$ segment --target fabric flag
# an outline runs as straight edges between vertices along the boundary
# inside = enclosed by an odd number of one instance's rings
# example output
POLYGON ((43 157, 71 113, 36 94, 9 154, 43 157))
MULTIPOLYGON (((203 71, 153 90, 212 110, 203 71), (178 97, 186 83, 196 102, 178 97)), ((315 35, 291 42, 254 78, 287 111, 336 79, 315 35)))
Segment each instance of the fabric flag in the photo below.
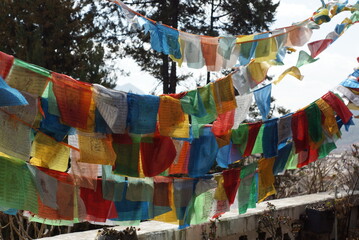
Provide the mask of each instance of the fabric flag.
POLYGON ((32 94, 36 96, 41 96, 44 91, 51 76, 49 71, 45 69, 35 65, 27 63, 17 59, 16 58, 9 74, 5 79, 10 86, 17 89, 17 90, 26 92, 32 94))
MULTIPOLYGON (((112 132, 111 130, 102 116, 100 112, 99 112, 97 108, 95 111, 95 125, 94 132, 98 133, 107 134, 111 134, 112 132)), ((127 116, 126 119, 127 121, 127 116)))
POLYGON ((238 59, 240 52, 240 45, 236 43, 236 37, 230 36, 224 36, 219 38, 219 43, 218 52, 221 57, 223 57, 223 61, 222 68, 225 69, 233 67, 236 63, 238 59))
POLYGON ((57 142, 52 138, 43 134, 39 131, 36 135, 34 140, 32 144, 31 153, 32 158, 30 160, 30 164, 37 166, 46 168, 58 171, 64 172, 67 170, 70 153, 70 149, 66 146, 57 142))
POLYGON ((286 164, 285 169, 292 170, 290 169, 294 170, 292 169, 297 169, 298 161, 298 154, 295 153, 295 149, 292 149, 292 150, 288 158, 288 160, 286 164))
POLYGON ((240 170, 238 169, 231 169, 223 171, 223 178, 224 180, 223 185, 230 205, 233 204, 237 193, 240 182, 240 170))
POLYGON ((29 165, 27 165, 32 175, 32 178, 36 186, 36 188, 42 203, 47 206, 53 209, 57 209, 58 207, 56 200, 57 202, 57 190, 58 180, 55 178, 43 172, 36 167, 29 165))
POLYGON ((264 124, 261 124, 260 128, 259 129, 258 133, 255 139, 253 148, 251 154, 262 154, 263 152, 263 140, 264 126, 265 128, 264 124))
POLYGON ((0 77, 0 107, 7 106, 12 106, 27 105, 28 103, 24 97, 17 89, 13 88, 12 88, 4 81, 2 77, 0 77))
POLYGON ((102 186, 103 198, 108 200, 115 201, 121 201, 124 189, 126 182, 125 177, 120 176, 112 173, 112 166, 106 165, 102 165, 102 186))
POLYGON ((275 158, 263 158, 258 161, 258 172, 259 176, 258 183, 258 202, 262 202, 263 201, 269 196, 276 194, 276 191, 274 187, 274 183, 275 179, 273 173, 273 168, 275 160, 275 158))
POLYGON ((205 63, 205 61, 202 54, 201 39, 200 35, 195 35, 180 31, 179 36, 180 40, 181 38, 181 45, 183 41, 183 45, 184 61, 187 63, 188 67, 192 68, 199 69, 203 67, 205 63))
POLYGON ((166 136, 178 138, 189 138, 189 122, 188 115, 184 113, 182 109, 180 100, 173 98, 169 96, 162 95, 160 98, 160 102, 158 111, 158 115, 159 131, 162 136, 166 136))
MULTIPOLYGON (((224 187, 224 175, 222 174, 218 175, 217 175, 214 177, 217 183, 217 185, 214 196, 214 199, 218 201, 223 201, 228 199, 226 191, 224 187)), ((237 186, 236 191, 237 193, 238 187, 238 186, 237 186)), ((239 183, 239 179, 238 179, 237 183, 238 181, 238 185, 239 183)), ((239 175, 238 177, 239 178, 239 175)))
POLYGON ((228 134, 232 127, 233 127, 234 121, 235 110, 232 110, 225 113, 221 114, 218 115, 217 119, 213 122, 212 131, 216 137, 221 136, 228 134))
POLYGON ((97 178, 99 171, 99 165, 80 162, 78 162, 79 158, 77 156, 75 157, 71 157, 71 167, 69 171, 69 173, 73 178, 76 185, 82 187, 91 189, 96 190, 97 178))
POLYGON ((334 135, 340 135, 340 133, 337 122, 335 118, 335 113, 332 107, 325 101, 321 98, 315 102, 319 108, 321 112, 323 117, 324 117, 324 121, 322 122, 322 126, 326 134, 330 136, 331 137, 334 135))
POLYGON ((304 76, 302 76, 300 71, 298 67, 294 66, 293 66, 289 68, 284 71, 278 78, 278 79, 273 82, 274 84, 278 84, 285 76, 289 74, 290 75, 298 79, 298 80, 302 80, 304 76))
POLYGON ((176 149, 171 138, 159 135, 156 134, 153 138, 151 137, 143 137, 141 141, 140 152, 141 150, 141 156, 142 168, 144 175, 148 177, 152 177, 158 175, 164 171, 169 168, 175 159, 176 155, 176 149))
POLYGON ((224 168, 228 168, 228 166, 231 162, 232 163, 230 156, 232 147, 232 143, 223 146, 218 149, 218 152, 216 157, 216 161, 219 167, 224 168))
POLYGON ((247 94, 241 95, 234 97, 236 98, 236 102, 237 108, 235 109, 234 122, 233 129, 237 129, 240 123, 242 123, 246 118, 253 100, 253 93, 249 93, 247 94))
POLYGON ((207 67, 207 71, 220 71, 221 67, 223 63, 223 58, 218 52, 219 41, 219 37, 215 37, 201 36, 201 47, 204 60, 205 58, 205 63, 207 67))
POLYGON ((273 168, 273 174, 276 175, 284 171, 286 164, 289 159, 289 156, 291 152, 293 147, 293 143, 283 143, 278 146, 278 155, 275 159, 274 165, 273 168))
POLYGON ((237 91, 238 91, 239 95, 249 94, 250 93, 250 89, 251 87, 249 82, 248 69, 244 66, 239 66, 238 68, 232 75, 233 84, 237 91))
POLYGON ((190 148, 191 146, 189 142, 187 141, 183 141, 183 143, 182 148, 178 151, 175 159, 169 169, 169 174, 187 174, 188 172, 188 165, 190 153, 190 148), (178 154, 178 159, 177 157, 178 154))
POLYGON ((5 53, 0 51, 0 75, 3 79, 7 79, 6 78, 8 74, 9 73, 14 61, 14 56, 6 54, 5 53))
POLYGON ((194 90, 192 90, 186 93, 187 94, 180 99, 182 110, 183 108, 183 112, 194 116, 197 117, 202 117, 206 115, 206 110, 203 103, 199 93, 198 89, 194 90))
POLYGON ((148 201, 153 201, 154 193, 154 179, 152 178, 133 178, 129 177, 127 183, 126 199, 130 201, 145 201, 150 202, 148 201))
POLYGON ((152 49, 153 49, 158 52, 161 52, 167 55, 172 55, 177 59, 181 58, 181 54, 180 47, 178 40, 179 34, 177 30, 170 28, 166 27, 159 23, 152 23, 151 21, 145 20, 144 28, 145 32, 146 33, 150 32, 150 40, 152 49))
POLYGON ((63 124, 60 122, 60 118, 58 116, 54 115, 49 112, 49 103, 48 99, 44 98, 41 98, 41 107, 43 111, 44 115, 44 116, 40 123, 40 131, 52 137, 57 141, 63 141, 65 137, 70 133, 71 127, 63 124))
POLYGON ((76 214, 78 217, 78 212, 84 212, 77 200, 77 193, 75 189, 73 181, 70 175, 67 173, 60 172, 44 168, 38 168, 46 174, 58 180, 57 184, 56 203, 59 207, 57 209, 53 209, 46 206, 39 201, 39 211, 38 216, 42 218, 50 219, 55 220, 55 219, 68 220, 73 220, 76 214))
POLYGON ((128 93, 127 97, 128 103, 128 117, 127 121, 130 128, 130 133, 139 134, 144 134, 151 133, 155 132, 156 128, 157 116, 159 106, 159 102, 160 98, 158 96, 146 95, 140 95, 128 93))
POLYGON ((42 99, 47 99, 48 101, 48 110, 50 114, 60 117, 61 115, 58 106, 55 94, 54 95, 53 86, 54 84, 50 81, 47 86, 42 96, 42 99))
POLYGON ((233 129, 232 132, 231 139, 233 143, 234 144, 239 146, 240 151, 242 155, 244 154, 247 146, 247 144, 249 133, 249 124, 240 124, 237 129, 233 129))
POLYGON ((200 129, 200 135, 198 139, 194 139, 191 145, 189 162, 188 167, 188 175, 191 177, 197 177, 204 176, 210 169, 213 165, 215 161, 218 149, 218 146, 215 137, 211 131, 211 127, 204 127, 200 129))
POLYGON ((306 64, 309 64, 314 62, 318 60, 319 60, 319 58, 315 59, 306 52, 302 50, 299 52, 298 59, 296 65, 297 69, 298 68, 306 64))
POLYGON ((333 40, 331 39, 322 39, 324 40, 313 41, 315 42, 308 43, 308 47, 311 53, 311 57, 314 58, 320 54, 322 52, 330 45, 332 44, 333 40))
POLYGON ((92 88, 90 84, 78 81, 68 76, 61 74, 56 73, 52 72, 53 90, 56 97, 57 102, 61 116, 61 119, 65 124, 75 128, 87 129, 87 124, 92 98, 92 88))
POLYGON ((308 42, 312 35, 312 30, 305 26, 300 26, 296 25, 298 26, 293 26, 291 30, 287 31, 289 32, 288 35, 287 40, 285 44, 285 46, 289 47, 298 46, 298 47, 302 46, 306 43, 308 42))
POLYGON ((213 89, 214 97, 216 105, 216 109, 218 114, 222 114, 235 109, 237 107, 234 92, 233 82, 232 78, 229 74, 226 78, 219 79, 213 83, 213 89))
POLYGON ((304 109, 308 123, 308 128, 309 134, 311 141, 315 143, 320 145, 321 141, 323 140, 322 125, 321 112, 317 104, 313 103, 304 109))
POLYGON ((111 220, 120 221, 124 221, 143 220, 153 217, 149 215, 149 203, 147 202, 135 201, 130 201, 126 199, 127 185, 125 185, 122 197, 122 200, 118 202, 114 202, 118 216, 117 218, 111 220))
POLYGON ((259 62, 268 61, 275 59, 277 54, 278 49, 278 45, 277 44, 279 43, 279 47, 283 44, 281 43, 283 42, 278 42, 279 38, 272 37, 266 36, 266 39, 263 39, 259 41, 255 51, 255 61, 259 62))
POLYGON ((277 156, 278 152, 278 119, 271 119, 265 122, 264 123, 264 127, 262 141, 263 150, 263 154, 265 158, 271 158, 277 156))
POLYGON ((254 93, 255 100, 262 116, 263 121, 264 120, 267 119, 270 109, 271 96, 271 92, 272 86, 271 84, 266 85, 266 86, 256 90, 252 93, 254 93))
POLYGON ((255 50, 257 46, 258 42, 259 41, 253 41, 255 37, 259 36, 257 35, 249 35, 247 36, 242 36, 244 37, 237 38, 237 44, 240 44, 241 47, 239 59, 240 65, 247 65, 254 56, 255 50))
POLYGON ((102 192, 102 180, 98 178, 97 182, 97 186, 96 190, 94 190, 86 188, 80 188, 80 196, 81 198, 84 202, 86 209, 86 215, 87 213, 86 219, 87 221, 104 222, 108 219, 116 218, 117 217, 117 213, 114 206, 112 201, 107 200, 102 197, 103 193, 102 192))
POLYGON ((36 186, 32 179, 32 175, 30 171, 27 166, 26 162, 18 159, 7 157, 0 156, 0 174, 2 182, 0 185, 0 206, 8 208, 12 208, 22 210, 28 210, 36 214, 38 211, 37 195, 36 186))
POLYGON ((251 88, 253 88, 266 79, 268 71, 271 66, 268 62, 258 62, 252 61, 247 67, 246 65, 247 71, 247 75, 249 83, 251 88))
POLYGON ((37 98, 31 95, 24 92, 22 93, 26 100, 30 104, 22 106, 12 106, 2 107, 2 111, 0 111, 0 123, 2 127, 0 134, 0 151, 11 156, 27 161, 29 160, 31 148, 31 139, 32 129, 29 127, 33 125, 38 111, 37 108, 37 98))
POLYGON ((120 134, 124 133, 126 129, 126 125, 128 109, 127 100, 127 93, 106 88, 102 86, 97 84, 93 84, 94 90, 94 97, 97 109, 113 133, 120 134))
POLYGON ((139 161, 140 145, 140 141, 135 138, 135 136, 131 137, 130 135, 126 134, 113 134, 113 147, 116 154, 116 161, 114 171, 115 174, 118 174, 133 177, 139 177, 139 161))
POLYGON ((333 109, 336 113, 342 120, 344 124, 345 124, 349 123, 352 118, 352 114, 353 115, 340 98, 336 96, 333 92, 329 92, 322 96, 322 99, 328 103, 333 109))
POLYGON ((292 117, 292 113, 291 113, 279 118, 278 125, 278 143, 280 143, 292 137, 291 125, 292 117))
POLYGON ((113 149, 112 144, 112 140, 111 135, 107 135, 92 133, 86 133, 78 131, 78 140, 80 152, 80 158, 77 160, 80 162, 96 164, 110 165, 114 165, 116 158, 116 154, 113 149))
POLYGON ((156 206, 165 206, 170 207, 170 195, 172 184, 172 178, 157 176, 158 177, 154 177, 154 187, 153 204, 156 206))
POLYGON ((255 208, 256 206, 257 198, 256 194, 257 188, 257 186, 255 178, 256 173, 257 163, 252 163, 249 165, 245 166, 241 169, 240 176, 240 184, 238 190, 238 203, 238 209, 240 214, 242 214, 246 212, 248 208, 255 208))
POLYGON ((213 84, 211 83, 207 85, 198 89, 200 96, 206 110, 206 115, 202 117, 199 117, 191 116, 192 123, 192 131, 195 138, 199 138, 199 130, 200 126, 199 125, 207 124, 213 122, 217 117, 216 103, 215 100, 213 90, 213 84))
POLYGON ((173 189, 174 201, 176 207, 176 211, 177 219, 179 220, 183 220, 185 216, 185 212, 190 202, 194 192, 194 180, 192 179, 174 179, 173 185, 173 189))
POLYGON ((211 215, 213 200, 215 199, 213 198, 215 190, 214 189, 216 185, 211 185, 207 184, 207 180, 200 180, 196 185, 196 193, 199 188, 200 188, 209 186, 209 188, 204 191, 198 191, 199 193, 194 195, 192 198, 190 203, 187 209, 186 214, 185 223, 190 224, 200 224, 206 222, 210 216, 211 215))
POLYGON ((302 110, 293 114, 292 117, 291 127, 292 127, 293 140, 295 148, 295 153, 299 153, 299 152, 307 150, 309 145, 308 136, 308 122, 306 114, 304 110, 302 110))

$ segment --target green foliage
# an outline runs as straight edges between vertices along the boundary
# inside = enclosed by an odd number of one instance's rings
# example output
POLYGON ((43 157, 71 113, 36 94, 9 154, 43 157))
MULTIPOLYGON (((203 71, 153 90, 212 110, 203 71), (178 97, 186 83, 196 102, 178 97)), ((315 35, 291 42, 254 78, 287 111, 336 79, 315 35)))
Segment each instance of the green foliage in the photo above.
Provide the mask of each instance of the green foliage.
MULTIPOLYGON (((260 1, 260 0, 239 1, 233 0, 214 0, 210 1, 200 0, 196 1, 192 0, 187 1, 173 0, 158 0, 148 1, 130 0, 125 3, 137 10, 142 14, 157 21, 190 33, 215 36, 222 35, 235 35, 248 34, 268 30, 268 26, 274 19, 274 15, 278 4, 273 4, 271 0, 260 1)), ((123 47, 121 55, 123 57, 131 56, 141 68, 141 70, 149 73, 163 83, 163 93, 172 93, 176 91, 176 86, 178 82, 189 78, 192 75, 186 74, 178 75, 176 63, 172 62, 166 55, 149 50, 149 36, 141 33, 143 31, 133 32, 129 32, 127 28, 123 28, 123 47), (131 41, 126 41, 126 39, 131 39, 131 41)))
POLYGON ((13 0, 13 1, 0 1, 0 50, 23 60, 46 68, 53 71, 66 74, 82 81, 105 84, 105 86, 114 87, 114 80, 109 77, 110 68, 104 68, 105 60, 112 52, 117 50, 118 39, 114 38, 116 19, 109 19, 110 16, 118 12, 117 7, 106 2, 100 3, 93 3, 96 1, 84 0, 79 1, 73 0, 13 0))

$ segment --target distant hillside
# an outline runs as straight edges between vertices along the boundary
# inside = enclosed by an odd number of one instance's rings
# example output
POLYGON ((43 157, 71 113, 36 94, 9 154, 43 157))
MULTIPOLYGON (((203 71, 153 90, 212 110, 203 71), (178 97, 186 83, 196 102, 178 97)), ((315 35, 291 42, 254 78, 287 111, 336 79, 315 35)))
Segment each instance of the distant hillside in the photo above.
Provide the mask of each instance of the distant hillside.
POLYGON ((127 83, 122 85, 118 85, 114 88, 117 90, 120 90, 125 92, 129 92, 139 94, 145 94, 144 92, 132 84, 131 83, 127 83))
POLYGON ((348 133, 344 128, 343 126, 342 131, 342 137, 336 143, 336 144, 338 148, 334 151, 337 152, 341 152, 346 150, 350 150, 351 145, 355 143, 358 143, 359 145, 359 121, 358 119, 354 119, 354 121, 355 125, 350 127, 348 133))

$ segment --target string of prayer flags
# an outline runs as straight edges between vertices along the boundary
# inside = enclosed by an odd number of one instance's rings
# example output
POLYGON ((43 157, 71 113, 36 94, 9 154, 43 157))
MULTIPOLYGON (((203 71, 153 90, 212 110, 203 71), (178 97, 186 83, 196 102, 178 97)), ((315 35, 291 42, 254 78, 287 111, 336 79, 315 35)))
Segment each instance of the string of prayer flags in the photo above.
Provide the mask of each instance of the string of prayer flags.
POLYGON ((61 120, 67 125, 77 128, 83 129, 87 129, 87 124, 92 98, 92 88, 90 84, 78 81, 71 78, 65 75, 56 73, 52 73, 53 90, 56 97, 57 102, 58 106, 61 116, 61 120))
POLYGON ((14 61, 14 56, 6 54, 0 51, 0 75, 3 79, 7 79, 6 78, 8 74, 9 73, 14 61))
POLYGON ((256 89, 253 93, 255 98, 255 100, 262 116, 263 121, 264 120, 267 119, 268 115, 270 111, 271 96, 271 92, 272 86, 273 85, 269 84, 257 90, 256 89))
POLYGON ((8 85, 1 76, 0 78, 0 107, 7 106, 12 106, 27 105, 28 103, 23 95, 16 89, 9 86, 8 85))

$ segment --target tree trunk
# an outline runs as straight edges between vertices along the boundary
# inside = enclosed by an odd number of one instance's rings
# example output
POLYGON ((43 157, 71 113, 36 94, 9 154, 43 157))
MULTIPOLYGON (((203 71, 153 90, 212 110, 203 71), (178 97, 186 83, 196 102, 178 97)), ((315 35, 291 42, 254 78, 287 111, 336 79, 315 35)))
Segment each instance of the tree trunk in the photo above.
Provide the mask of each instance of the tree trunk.
MULTIPOLYGON (((169 78, 168 87, 169 92, 165 92, 165 91, 162 93, 175 93, 176 91, 176 86, 178 81, 177 74, 177 70, 176 72, 177 66, 176 62, 171 62, 171 66, 169 78)), ((179 0, 171 0, 170 5, 169 11, 171 12, 172 21, 171 25, 175 28, 178 28, 178 18, 179 12, 178 14, 179 6, 179 0)))

